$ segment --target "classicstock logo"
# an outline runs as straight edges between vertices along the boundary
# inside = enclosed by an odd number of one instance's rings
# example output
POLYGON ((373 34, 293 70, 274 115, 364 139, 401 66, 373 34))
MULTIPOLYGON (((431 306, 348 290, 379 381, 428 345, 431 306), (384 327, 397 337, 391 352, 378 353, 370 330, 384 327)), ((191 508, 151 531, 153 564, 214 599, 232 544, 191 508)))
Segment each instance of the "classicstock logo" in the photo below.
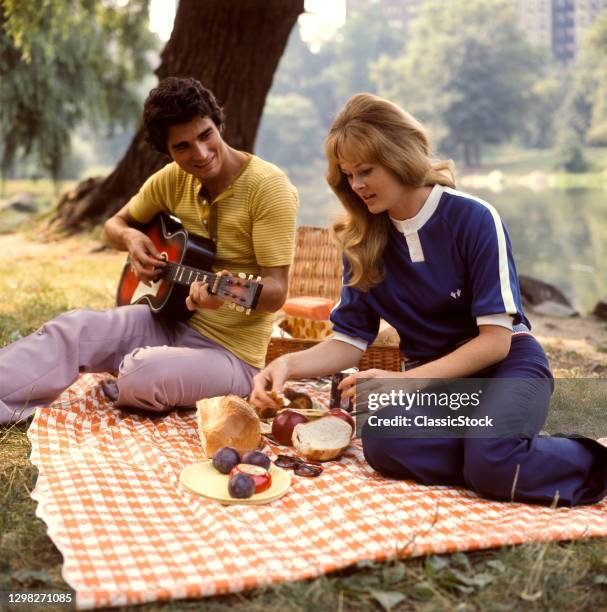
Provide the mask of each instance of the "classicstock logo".
POLYGON ((484 438, 507 437, 533 437, 543 428, 547 416, 554 384, 552 379, 489 379, 473 378, 446 380, 429 379, 369 379, 358 381, 356 399, 357 430, 361 432, 364 425, 369 435, 384 437, 469 437, 484 438))

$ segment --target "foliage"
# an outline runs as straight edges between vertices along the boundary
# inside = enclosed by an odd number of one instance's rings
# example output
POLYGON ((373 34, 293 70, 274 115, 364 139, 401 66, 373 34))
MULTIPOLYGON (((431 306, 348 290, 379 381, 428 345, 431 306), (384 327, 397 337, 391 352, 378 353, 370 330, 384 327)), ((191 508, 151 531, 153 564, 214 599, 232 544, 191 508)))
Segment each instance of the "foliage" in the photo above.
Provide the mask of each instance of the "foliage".
POLYGON ((557 143, 557 160, 556 167, 572 173, 580 173, 585 172, 589 169, 589 165, 583 153, 583 143, 580 137, 572 128, 564 129, 560 132, 559 139, 557 143))
POLYGON ((579 57, 576 63, 576 77, 574 82, 573 95, 578 105, 584 111, 582 127, 583 136, 589 144, 607 144, 607 11, 604 11, 596 20, 584 39, 579 57))
POLYGON ((301 39, 299 27, 294 28, 285 53, 281 61, 270 96, 290 94, 296 94, 309 98, 317 109, 322 129, 328 130, 337 112, 349 96, 361 91, 376 92, 376 87, 371 77, 370 69, 374 61, 385 55, 393 56, 402 48, 403 40, 400 32, 377 17, 377 3, 366 3, 348 11, 348 19, 332 40, 324 44, 317 53, 313 53, 301 39))
POLYGON ((348 10, 348 20, 333 39, 327 42, 315 53, 301 39, 299 25, 293 29, 287 48, 282 58, 267 100, 256 146, 257 153, 287 170, 300 189, 303 204, 300 214, 304 215, 332 198, 323 178, 325 170, 322 142, 336 114, 347 98, 359 91, 377 91, 370 77, 370 67, 378 58, 396 54, 403 44, 402 34, 377 17, 377 3, 369 3, 348 10))
MULTIPOLYGON (((304 97, 310 100, 317 110, 319 119, 323 130, 328 128, 332 120, 337 104, 332 84, 326 75, 325 68, 334 62, 334 50, 332 44, 325 44, 318 53, 313 53, 301 39, 299 26, 295 26, 292 31, 286 50, 280 62, 279 67, 275 75, 273 86, 268 97, 264 113, 271 109, 271 101, 274 96, 282 96, 293 94, 304 97)), ((268 127, 269 123, 265 121, 261 130, 268 127)))
POLYGON ((140 102, 134 84, 150 69, 146 53, 157 46, 157 39, 147 30, 147 0, 130 0, 120 3, 109 0, 48 0, 44 2, 20 2, 16 0, 0 0, 0 137, 4 143, 1 162, 3 177, 8 174, 17 156, 35 153, 40 165, 54 177, 58 177, 62 162, 69 149, 71 132, 85 117, 90 121, 126 124, 138 114, 140 102))
POLYGON ((309 99, 294 93, 283 95, 276 95, 269 97, 264 111, 263 122, 265 128, 260 133, 258 144, 260 150, 265 158, 280 165, 285 170, 301 165, 305 165, 308 160, 318 156, 321 152, 322 140, 322 129, 317 109, 309 99))
POLYGON ((395 60, 382 59, 374 66, 374 77, 381 95, 397 101, 428 125, 444 151, 452 155, 460 150, 468 166, 480 163, 480 144, 504 142, 521 130, 530 101, 532 85, 539 75, 541 55, 528 45, 517 28, 516 15, 512 4, 504 0, 453 0, 446 11, 442 2, 429 1, 423 5, 418 17, 411 25, 411 36, 403 56, 395 60))
POLYGON ((554 65, 547 60, 547 68, 544 74, 531 85, 528 108, 522 124, 522 143, 524 147, 545 148, 554 146, 562 118, 560 110, 566 97, 567 88, 570 87, 571 75, 559 66, 554 65))
POLYGON ((349 97, 358 92, 377 93, 377 88, 371 77, 371 65, 381 57, 393 57, 402 49, 405 43, 402 33, 386 22, 385 18, 378 18, 378 6, 371 1, 358 6, 355 11, 349 11, 347 20, 333 43, 333 59, 325 69, 325 76, 333 83, 334 96, 340 108, 349 97))

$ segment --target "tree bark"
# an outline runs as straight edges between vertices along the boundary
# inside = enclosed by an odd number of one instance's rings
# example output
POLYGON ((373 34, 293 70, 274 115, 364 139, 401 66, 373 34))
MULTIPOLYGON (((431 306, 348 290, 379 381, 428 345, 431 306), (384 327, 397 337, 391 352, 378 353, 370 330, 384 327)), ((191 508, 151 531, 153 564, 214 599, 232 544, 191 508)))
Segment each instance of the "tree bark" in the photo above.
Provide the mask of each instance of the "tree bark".
MULTIPOLYGON (((156 72, 159 80, 169 76, 195 77, 213 92, 226 112, 225 140, 236 149, 252 152, 267 93, 271 87, 273 76, 287 43, 291 30, 303 8, 304 0, 180 0, 171 36, 161 55, 161 63, 156 72)), ((72 192, 63 195, 50 222, 51 228, 71 232, 102 222, 121 208, 151 174, 170 161, 168 157, 154 152, 145 141, 143 129, 140 127, 125 155, 111 174, 102 181, 90 182, 85 189, 82 183, 72 192)))

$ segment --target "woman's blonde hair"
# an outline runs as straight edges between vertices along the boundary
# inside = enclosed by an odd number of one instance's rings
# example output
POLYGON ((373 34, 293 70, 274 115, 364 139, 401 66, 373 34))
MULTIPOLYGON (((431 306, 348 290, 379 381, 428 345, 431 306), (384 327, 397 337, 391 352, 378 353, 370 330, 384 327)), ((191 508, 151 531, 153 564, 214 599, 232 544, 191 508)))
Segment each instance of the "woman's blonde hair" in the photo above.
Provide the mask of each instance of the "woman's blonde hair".
POLYGON ((349 285, 365 291, 382 280, 384 273, 380 263, 387 240, 390 220, 387 212, 372 215, 358 195, 353 192, 339 164, 343 161, 372 163, 382 165, 400 179, 408 187, 432 186, 436 184, 454 187, 454 166, 452 160, 440 160, 433 158, 427 136, 423 127, 413 116, 389 101, 367 93, 360 93, 350 98, 335 120, 325 142, 325 147, 328 163, 327 182, 340 200, 346 211, 346 215, 332 226, 333 235, 347 257, 351 270, 349 285))

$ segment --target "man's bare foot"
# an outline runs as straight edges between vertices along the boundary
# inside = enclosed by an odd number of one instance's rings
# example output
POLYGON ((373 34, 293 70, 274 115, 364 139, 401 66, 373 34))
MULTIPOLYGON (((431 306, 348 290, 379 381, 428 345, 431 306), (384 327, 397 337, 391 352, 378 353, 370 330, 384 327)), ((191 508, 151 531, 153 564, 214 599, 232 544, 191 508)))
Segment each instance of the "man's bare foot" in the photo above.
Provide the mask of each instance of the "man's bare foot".
POLYGON ((607 447, 607 437, 605 437, 597 439, 597 442, 607 447))

